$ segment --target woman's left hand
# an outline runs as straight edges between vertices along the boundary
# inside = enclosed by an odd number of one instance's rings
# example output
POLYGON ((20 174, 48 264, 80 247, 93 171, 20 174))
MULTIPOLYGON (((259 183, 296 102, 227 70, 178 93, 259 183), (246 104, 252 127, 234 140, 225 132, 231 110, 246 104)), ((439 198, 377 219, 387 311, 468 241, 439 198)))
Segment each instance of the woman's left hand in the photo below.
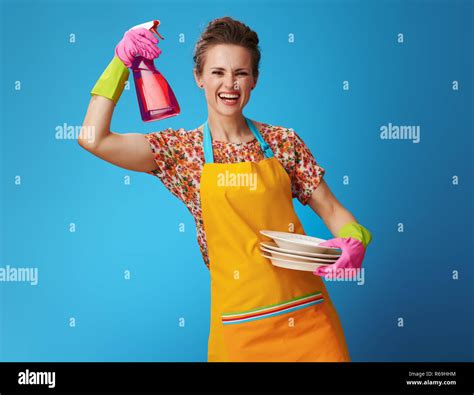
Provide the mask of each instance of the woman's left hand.
POLYGON ((350 237, 348 238, 334 238, 319 244, 319 246, 322 246, 338 248, 342 250, 341 256, 337 260, 335 263, 328 265, 318 267, 313 273, 314 275, 325 276, 332 271, 335 275, 337 270, 338 269, 358 269, 362 266, 362 262, 365 254, 365 246, 358 240, 350 237))

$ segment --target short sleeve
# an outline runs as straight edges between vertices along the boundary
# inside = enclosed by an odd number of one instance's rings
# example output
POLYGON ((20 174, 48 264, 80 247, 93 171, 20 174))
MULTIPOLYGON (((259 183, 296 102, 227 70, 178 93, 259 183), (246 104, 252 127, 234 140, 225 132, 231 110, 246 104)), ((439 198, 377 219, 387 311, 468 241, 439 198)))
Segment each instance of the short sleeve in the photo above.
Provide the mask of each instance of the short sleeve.
POLYGON ((183 137, 179 132, 170 128, 162 131, 150 133, 144 135, 147 140, 154 155, 154 159, 157 166, 156 170, 145 172, 148 174, 155 176, 160 179, 166 188, 172 192, 175 196, 184 201, 184 197, 182 191, 182 185, 183 185, 179 171, 177 171, 177 167, 184 162, 184 156, 183 137))
POLYGON ((302 139, 298 135, 297 133, 290 129, 291 132, 290 137, 294 150, 294 160, 290 176, 292 184, 292 194, 295 199, 295 197, 304 205, 306 205, 312 194, 322 180, 325 173, 325 169, 318 165, 313 155, 302 139))

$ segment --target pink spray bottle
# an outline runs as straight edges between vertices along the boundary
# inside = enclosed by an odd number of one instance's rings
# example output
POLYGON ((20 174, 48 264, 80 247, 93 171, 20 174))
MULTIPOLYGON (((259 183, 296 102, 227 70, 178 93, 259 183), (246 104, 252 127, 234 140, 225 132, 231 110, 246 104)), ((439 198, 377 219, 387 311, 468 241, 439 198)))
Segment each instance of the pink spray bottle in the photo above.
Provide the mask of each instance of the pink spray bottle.
MULTIPOLYGON (((180 112, 180 108, 176 98, 169 84, 162 74, 156 69, 153 61, 142 57, 136 57, 132 64, 132 68, 135 86, 142 120, 145 122, 155 121, 178 115, 180 112)), ((154 33, 163 40, 165 39, 158 33, 157 28, 161 21, 155 20, 154 21, 135 26, 133 28, 146 28, 154 33)))

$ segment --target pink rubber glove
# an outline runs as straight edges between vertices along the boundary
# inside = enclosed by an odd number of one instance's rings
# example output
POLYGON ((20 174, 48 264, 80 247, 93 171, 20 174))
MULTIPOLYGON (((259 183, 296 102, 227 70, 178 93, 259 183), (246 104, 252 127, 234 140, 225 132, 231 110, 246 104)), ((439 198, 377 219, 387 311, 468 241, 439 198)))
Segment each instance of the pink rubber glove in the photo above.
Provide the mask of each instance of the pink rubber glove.
POLYGON ((334 238, 319 244, 319 246, 322 246, 338 248, 342 250, 341 255, 335 263, 325 266, 318 267, 313 273, 314 275, 324 276, 332 271, 335 276, 337 269, 358 269, 362 266, 362 262, 366 251, 364 246, 361 241, 351 237, 347 238, 334 238))
POLYGON ((152 32, 142 27, 143 28, 134 28, 127 31, 115 49, 115 53, 127 68, 130 68, 135 57, 136 56, 140 56, 151 60, 156 58, 163 52, 154 44, 158 44, 158 39, 154 36, 152 32))

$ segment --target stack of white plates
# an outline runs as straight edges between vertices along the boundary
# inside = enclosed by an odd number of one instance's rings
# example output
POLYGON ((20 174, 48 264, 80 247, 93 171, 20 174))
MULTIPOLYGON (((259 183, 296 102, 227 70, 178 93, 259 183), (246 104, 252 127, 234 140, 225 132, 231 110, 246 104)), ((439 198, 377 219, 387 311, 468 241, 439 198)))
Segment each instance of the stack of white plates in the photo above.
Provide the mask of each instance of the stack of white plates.
POLYGON ((274 266, 296 270, 309 271, 315 271, 317 267, 329 265, 333 264, 340 256, 341 250, 336 248, 320 246, 318 245, 326 240, 310 236, 292 233, 266 230, 260 230, 261 234, 270 238, 274 241, 260 242, 261 255, 271 260, 274 266))

